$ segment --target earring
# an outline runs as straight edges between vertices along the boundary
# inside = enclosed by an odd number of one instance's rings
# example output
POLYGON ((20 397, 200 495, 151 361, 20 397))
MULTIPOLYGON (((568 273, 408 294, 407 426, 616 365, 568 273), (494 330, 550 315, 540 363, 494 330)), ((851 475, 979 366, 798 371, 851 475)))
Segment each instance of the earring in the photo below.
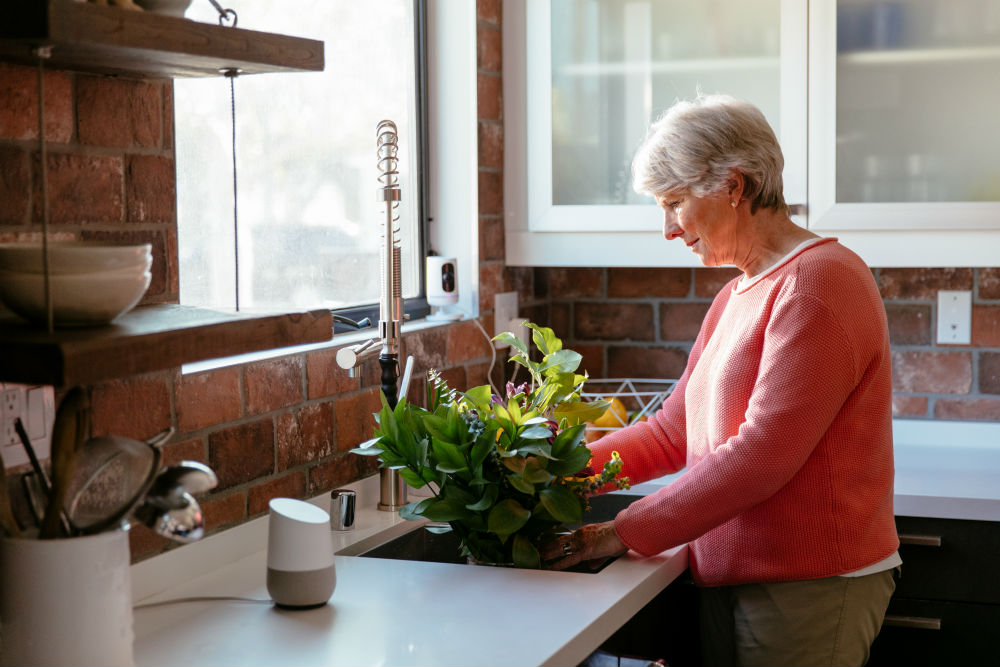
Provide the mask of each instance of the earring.
POLYGON ((734 201, 730 203, 733 208, 736 208, 738 204, 738 202, 737 201, 734 201))

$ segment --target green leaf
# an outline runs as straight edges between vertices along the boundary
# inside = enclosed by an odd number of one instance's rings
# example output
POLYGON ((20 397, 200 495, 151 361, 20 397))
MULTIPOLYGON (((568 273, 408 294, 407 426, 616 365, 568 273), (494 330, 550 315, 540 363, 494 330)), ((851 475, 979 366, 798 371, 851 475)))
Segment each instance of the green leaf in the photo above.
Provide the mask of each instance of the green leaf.
POLYGON ((551 473, 558 476, 571 476, 578 472, 587 465, 591 457, 591 451, 584 445, 580 445, 573 449, 565 456, 557 460, 550 461, 546 469, 551 473))
POLYGON ((520 534, 514 536, 512 547, 512 555, 515 566, 523 568, 539 569, 541 566, 540 555, 538 551, 528 538, 520 534))
POLYGON ((478 437, 473 445, 470 455, 470 467, 474 470, 480 468, 492 449, 496 441, 496 429, 488 429, 478 437))
POLYGON ((471 512, 465 508, 464 504, 445 498, 432 498, 431 501, 423 511, 422 516, 432 521, 444 521, 444 522, 467 519, 473 516, 471 512))
POLYGON ((557 485, 542 489, 539 493, 540 500, 547 511, 555 518, 564 523, 578 523, 582 517, 582 508, 579 498, 566 487, 557 485))
POLYGON ((451 525, 446 523, 440 523, 436 524, 426 524, 425 529, 429 532, 435 534, 444 534, 450 532, 453 530, 451 525))
POLYGON ((556 336, 551 328, 546 327, 542 327, 530 322, 524 322, 525 326, 532 330, 532 339, 537 348, 542 352, 543 356, 547 356, 562 349, 562 341, 556 336))
POLYGON ((520 445, 517 448, 517 452, 522 455, 528 454, 532 454, 550 459, 554 458, 551 452, 551 444, 536 442, 520 445))
POLYGON ((400 468, 398 471, 401 478, 410 486, 414 488, 420 488, 425 486, 426 482, 418 473, 408 468, 400 468))
POLYGON ((551 430, 546 426, 535 425, 529 427, 518 433, 518 438, 531 439, 547 439, 553 435, 551 430))
POLYGON ((480 412, 488 412, 490 407, 490 403, 492 396, 492 388, 488 385, 482 385, 469 390, 464 394, 475 406, 480 412))
POLYGON ((448 473, 453 473, 467 468, 467 461, 457 446, 451 443, 434 438, 432 441, 432 450, 437 460, 436 470, 448 473))
POLYGON ((550 369, 557 368, 560 372, 571 373, 575 371, 579 366, 582 360, 582 355, 572 350, 559 350, 550 354, 545 357, 539 370, 544 373, 550 369))
POLYGON ((585 427, 582 423, 564 429, 557 434, 552 444, 552 454, 558 458, 562 458, 580 444, 585 435, 585 427))
POLYGON ((512 333, 510 332, 504 332, 491 339, 495 342, 500 342, 509 345, 523 354, 527 356, 528 352, 526 343, 512 333))
POLYGON ((444 417, 431 413, 429 413, 423 416, 423 424, 428 433, 433 437, 445 440, 449 440, 448 427, 448 420, 444 417))
POLYGON ((536 491, 534 485, 530 482, 524 479, 521 475, 514 474, 507 476, 507 481, 517 490, 528 495, 534 496, 536 491))
POLYGON ((530 511, 526 509, 514 499, 508 498, 495 505, 488 515, 488 530, 504 538, 516 532, 527 522, 531 515, 530 511))
POLYGON ((521 456, 510 456, 503 459, 502 462, 504 466, 513 472, 519 474, 523 472, 526 462, 525 458, 521 456))
POLYGON ((554 408, 553 416, 556 421, 560 421, 565 418, 571 426, 585 422, 592 422, 604 414, 611 402, 604 400, 598 400, 593 402, 569 401, 560 404, 554 408))
POLYGON ((553 475, 544 468, 536 457, 530 457, 526 460, 526 464, 522 476, 525 480, 533 484, 542 483, 547 483, 553 479, 553 475))
POLYGON ((485 487, 483 496, 476 502, 472 504, 466 505, 466 508, 473 511, 480 511, 488 509, 493 506, 499 493, 499 487, 494 484, 490 484, 485 487))
POLYGON ((427 499, 412 502, 400 508, 399 513, 400 517, 407 520, 415 520, 423 518, 422 513, 434 498, 427 498, 427 499))

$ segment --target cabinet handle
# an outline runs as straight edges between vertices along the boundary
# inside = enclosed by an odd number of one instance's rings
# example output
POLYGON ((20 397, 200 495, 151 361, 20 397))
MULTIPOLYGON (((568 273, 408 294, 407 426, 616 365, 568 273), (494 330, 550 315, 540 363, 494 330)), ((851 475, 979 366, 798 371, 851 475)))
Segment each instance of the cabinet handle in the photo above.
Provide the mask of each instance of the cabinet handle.
POLYGON ((938 547, 942 546, 942 541, 941 536, 909 534, 899 534, 898 536, 900 544, 926 546, 938 547))
POLYGON ((915 617, 905 616, 885 615, 883 623, 884 626, 889 626, 906 628, 930 630, 941 630, 941 620, 937 618, 915 617))

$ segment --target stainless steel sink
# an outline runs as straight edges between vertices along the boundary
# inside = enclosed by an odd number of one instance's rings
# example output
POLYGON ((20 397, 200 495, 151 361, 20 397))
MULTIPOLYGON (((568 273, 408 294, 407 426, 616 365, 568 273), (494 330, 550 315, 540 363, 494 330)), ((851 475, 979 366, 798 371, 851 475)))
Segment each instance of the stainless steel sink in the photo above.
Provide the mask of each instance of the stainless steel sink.
MULTIPOLYGON (((452 532, 436 534, 422 526, 353 555, 362 557, 446 563, 465 564, 465 559, 459 555, 459 538, 452 532)), ((641 496, 622 494, 609 494, 595 497, 590 500, 591 509, 584 513, 582 524, 600 522, 613 519, 619 511, 641 496)), ((583 563, 567 571, 595 573, 613 561, 609 560, 594 569, 583 563)), ((571 529, 579 526, 567 526, 571 529)))

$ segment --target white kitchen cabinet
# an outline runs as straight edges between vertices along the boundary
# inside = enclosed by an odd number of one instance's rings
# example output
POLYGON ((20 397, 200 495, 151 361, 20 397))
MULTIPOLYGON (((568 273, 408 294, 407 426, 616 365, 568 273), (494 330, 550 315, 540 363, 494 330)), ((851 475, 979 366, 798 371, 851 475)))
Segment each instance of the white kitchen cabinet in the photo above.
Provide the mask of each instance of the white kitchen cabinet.
POLYGON ((1000 262, 1000 142, 992 120, 1000 103, 1000 16, 1000 4, 978 0, 888 2, 869 0, 746 0, 720 5, 664 0, 516 0, 504 4, 505 223, 507 264, 534 266, 700 266, 699 260, 682 245, 663 241, 661 212, 650 200, 632 193, 628 163, 648 124, 677 98, 690 98, 697 92, 728 92, 758 104, 776 129, 786 157, 784 179, 786 202, 797 206, 795 220, 854 248, 872 266, 993 266, 1000 262))

